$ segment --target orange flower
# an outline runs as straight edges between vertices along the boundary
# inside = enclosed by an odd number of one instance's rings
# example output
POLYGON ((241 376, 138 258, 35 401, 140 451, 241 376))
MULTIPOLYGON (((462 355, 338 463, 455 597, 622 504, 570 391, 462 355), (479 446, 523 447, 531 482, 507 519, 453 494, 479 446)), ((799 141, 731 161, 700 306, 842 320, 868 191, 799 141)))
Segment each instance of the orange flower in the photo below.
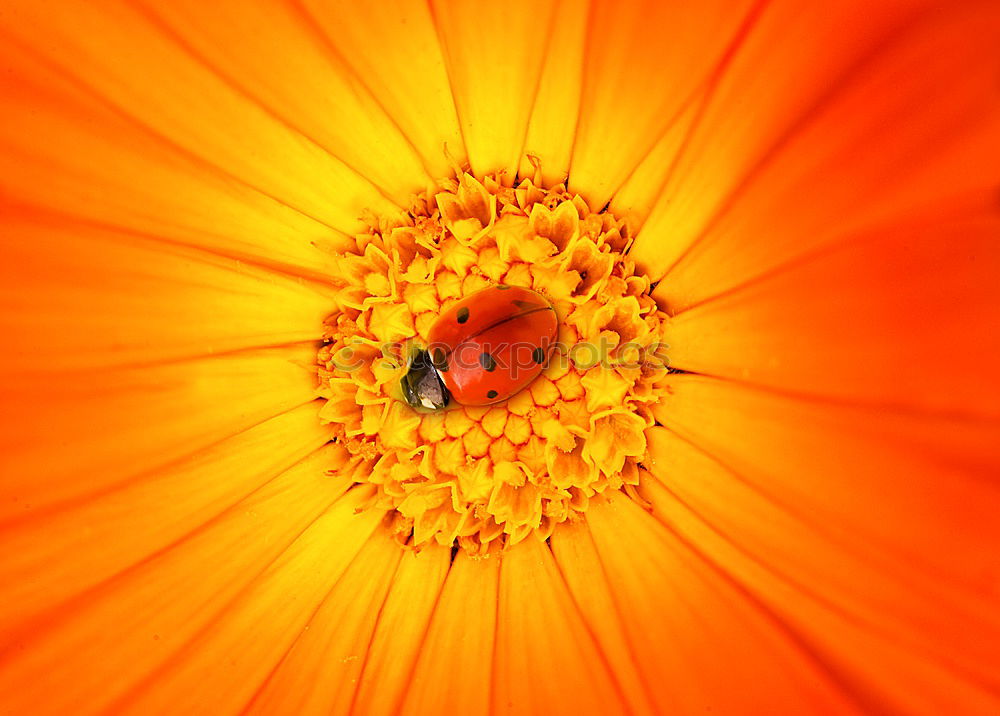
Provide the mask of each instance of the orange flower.
POLYGON ((1000 710, 1000 527, 1000 377, 1000 192, 1000 6, 988 0, 819 3, 400 0, 396 2, 14 2, 0 9, 0 401, 0 711, 15 713, 705 713, 994 713, 1000 710), (505 406, 423 419, 383 394, 388 374, 368 355, 363 372, 346 380, 322 352, 350 334, 375 342, 420 336, 441 305, 498 280, 548 288, 572 337, 669 343, 670 374, 596 366, 549 373, 505 406))

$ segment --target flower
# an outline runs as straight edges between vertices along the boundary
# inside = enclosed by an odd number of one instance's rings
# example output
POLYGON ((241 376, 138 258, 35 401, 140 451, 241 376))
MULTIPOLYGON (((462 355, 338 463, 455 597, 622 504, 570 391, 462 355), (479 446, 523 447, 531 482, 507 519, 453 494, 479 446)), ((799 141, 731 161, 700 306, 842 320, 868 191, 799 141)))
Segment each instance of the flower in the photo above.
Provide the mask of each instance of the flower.
POLYGON ((637 274, 626 253, 633 243, 627 223, 607 213, 592 212, 579 195, 571 196, 563 185, 543 191, 533 179, 521 178, 516 188, 504 186, 502 172, 480 181, 465 172, 414 203, 406 217, 376 220, 339 259, 330 282, 337 292, 337 310, 326 320, 325 343, 319 353, 320 395, 328 401, 319 411, 321 421, 334 425, 334 440, 344 448, 333 472, 350 471, 360 483, 376 486, 370 505, 393 511, 391 531, 400 543, 418 550, 433 541, 445 547, 460 546, 472 555, 487 555, 496 547, 507 549, 532 535, 546 540, 558 525, 584 517, 592 500, 619 489, 643 503, 637 491, 647 449, 645 430, 655 423, 651 410, 668 367, 661 338, 668 319, 649 294, 649 278, 637 274), (418 352, 426 350, 447 373, 446 346, 434 345, 430 337, 442 320, 469 321, 469 308, 455 308, 459 300, 492 286, 498 289, 495 300, 521 307, 511 288, 535 290, 562 321, 552 353, 508 335, 503 343, 480 353, 485 344, 466 344, 475 354, 455 350, 457 370, 463 361, 492 372, 498 369, 514 373, 529 365, 543 371, 524 391, 491 405, 452 405, 452 410, 423 413, 404 403, 401 386, 418 352))
POLYGON ((786 712, 989 713, 998 709, 997 525, 1000 218, 996 169, 1000 164, 1000 14, 995 3, 561 2, 524 3, 113 2, 15 3, 0 10, 0 161, 2 386, 0 488, 0 707, 9 712, 546 713, 786 712), (647 330, 669 346, 670 373, 624 378, 601 367, 545 378, 492 417, 460 411, 425 419, 384 398, 377 366, 345 378, 326 364, 349 333, 378 343, 420 333, 435 303, 534 269, 572 331, 629 335, 647 330), (406 489, 445 438, 455 455, 444 490, 406 489), (552 241, 575 211, 577 222, 603 216, 596 240, 552 241), (498 529, 463 543, 456 505, 498 529), (456 277, 432 296, 415 288, 440 268, 456 277), (421 215, 444 228, 437 244, 417 230, 421 215), (594 274, 626 284, 616 305, 594 274), (435 202, 404 219, 417 196, 435 202), (481 188, 490 213, 469 206, 481 188))

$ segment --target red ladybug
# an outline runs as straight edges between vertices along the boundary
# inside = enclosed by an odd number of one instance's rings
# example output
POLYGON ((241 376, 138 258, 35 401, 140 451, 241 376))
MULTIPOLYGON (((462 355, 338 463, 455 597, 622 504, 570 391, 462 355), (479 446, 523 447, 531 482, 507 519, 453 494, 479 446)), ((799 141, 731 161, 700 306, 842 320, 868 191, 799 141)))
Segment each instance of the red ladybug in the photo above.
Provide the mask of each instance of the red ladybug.
POLYGON ((541 373, 556 340, 558 321, 554 308, 544 296, 532 290, 515 286, 499 285, 481 290, 459 302, 440 315, 430 329, 428 347, 414 356, 401 383, 403 395, 408 405, 436 410, 444 408, 453 400, 460 404, 474 406, 487 405, 505 400, 524 388, 541 373))

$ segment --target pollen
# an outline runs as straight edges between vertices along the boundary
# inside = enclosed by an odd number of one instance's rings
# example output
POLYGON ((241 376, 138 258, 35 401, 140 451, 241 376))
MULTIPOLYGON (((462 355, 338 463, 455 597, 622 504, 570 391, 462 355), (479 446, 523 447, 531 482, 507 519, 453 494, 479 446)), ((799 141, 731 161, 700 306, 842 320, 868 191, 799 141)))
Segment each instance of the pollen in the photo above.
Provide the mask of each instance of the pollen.
MULTIPOLYGON (((654 424, 651 411, 667 369, 666 347, 661 340, 668 319, 650 296, 650 283, 627 256, 633 238, 627 221, 606 211, 596 212, 563 185, 544 187, 536 175, 506 187, 503 174, 476 177, 461 171, 415 199, 404 216, 366 216, 367 230, 354 238, 354 250, 338 256, 331 280, 336 289, 336 307, 324 323, 324 342, 318 353, 319 395, 326 401, 319 414, 343 449, 338 454, 354 480, 376 487, 368 507, 388 510, 391 531, 401 543, 418 549, 432 541, 480 555, 496 544, 515 544, 534 532, 545 538, 562 523, 579 519, 595 495, 620 490, 635 500, 647 453, 646 429, 654 424), (525 286, 545 295, 556 309, 560 326, 557 346, 544 360, 545 369, 533 383, 503 403, 479 408, 453 404, 441 412, 419 412, 403 402, 398 385, 414 352, 427 343, 429 327, 463 297, 492 285, 525 286)), ((487 371, 495 368, 491 356, 481 358, 487 371)))

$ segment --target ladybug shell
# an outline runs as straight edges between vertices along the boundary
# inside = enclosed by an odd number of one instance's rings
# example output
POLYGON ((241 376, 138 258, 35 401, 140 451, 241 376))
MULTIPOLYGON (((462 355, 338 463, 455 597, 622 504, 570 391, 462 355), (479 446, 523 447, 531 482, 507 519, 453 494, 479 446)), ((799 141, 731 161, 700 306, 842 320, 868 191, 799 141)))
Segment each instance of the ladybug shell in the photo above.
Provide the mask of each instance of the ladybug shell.
POLYGON ((487 405, 507 399, 524 388, 542 372, 557 336, 558 320, 554 308, 544 296, 530 289, 502 285, 487 288, 470 295, 442 313, 430 329, 428 351, 432 362, 454 400, 463 405, 487 405))

